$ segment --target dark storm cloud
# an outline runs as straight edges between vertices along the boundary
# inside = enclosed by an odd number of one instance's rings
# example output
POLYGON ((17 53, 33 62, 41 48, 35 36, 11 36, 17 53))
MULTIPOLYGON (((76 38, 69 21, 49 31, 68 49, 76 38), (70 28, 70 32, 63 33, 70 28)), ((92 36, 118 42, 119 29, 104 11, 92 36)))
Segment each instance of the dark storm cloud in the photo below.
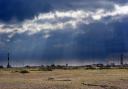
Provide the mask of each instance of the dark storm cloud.
POLYGON ((21 21, 23 20, 32 18, 42 12, 47 12, 52 9, 51 7, 47 2, 47 0, 0 0, 0 20, 6 22, 16 20, 21 21))
MULTIPOLYGON (((128 1, 126 0, 112 0, 114 2, 121 4, 123 4, 128 3, 128 1)), ((108 0, 110 1, 112 1, 110 0, 108 0)))
POLYGON ((0 61, 3 62, 7 57, 8 48, 9 49, 13 62, 16 63, 19 61, 29 62, 30 64, 36 62, 39 64, 43 62, 50 63, 61 61, 66 61, 66 62, 74 60, 83 61, 87 61, 90 59, 96 59, 101 61, 105 61, 105 60, 109 55, 117 53, 119 54, 128 52, 128 25, 127 27, 128 21, 127 19, 128 15, 128 9, 127 0, 71 0, 0 0, 0 20, 2 21, 0 25, 0 61), (15 24, 7 24, 7 22, 14 23, 15 24), (18 21, 21 22, 23 23, 18 23, 18 21))
MULTIPOLYGON (((113 7, 113 3, 116 2, 116 3, 120 1, 117 0, 117 1, 112 0, 114 1, 102 0, 0 0, 0 21, 7 22, 11 22, 11 23, 13 22, 22 21, 26 19, 31 19, 36 16, 40 13, 43 13, 48 12, 54 10, 64 10, 81 9, 87 9, 92 10, 98 8, 102 8, 109 9, 113 7)), ((125 2, 126 1, 120 0, 121 2, 125 2)))
POLYGON ((113 38, 109 40, 107 44, 109 44, 108 49, 110 53, 113 52, 114 52, 117 53, 115 52, 120 53, 125 53, 126 52, 127 54, 128 50, 128 45, 127 47, 128 43, 128 38, 127 40, 128 36, 128 24, 127 26, 128 22, 127 17, 121 20, 123 21, 120 22, 113 22, 109 25, 112 26, 114 29, 114 33, 113 38), (113 45, 115 46, 110 46, 113 45))
POLYGON ((88 25, 84 25, 80 27, 78 31, 68 30, 52 31, 48 34, 50 34, 50 37, 46 39, 42 36, 41 32, 31 36, 21 35, 16 34, 10 45, 11 50, 15 60, 22 59, 26 59, 23 61, 29 61, 33 59, 34 60, 50 62, 50 63, 58 61, 63 59, 66 61, 77 59, 80 61, 96 58, 101 61, 105 61, 104 60, 102 60, 111 54, 119 53, 117 54, 128 52, 128 46, 127 48, 128 43, 126 38, 128 37, 127 32, 127 27, 126 23, 128 22, 114 22, 112 23, 107 25, 103 23, 95 23, 88 25))

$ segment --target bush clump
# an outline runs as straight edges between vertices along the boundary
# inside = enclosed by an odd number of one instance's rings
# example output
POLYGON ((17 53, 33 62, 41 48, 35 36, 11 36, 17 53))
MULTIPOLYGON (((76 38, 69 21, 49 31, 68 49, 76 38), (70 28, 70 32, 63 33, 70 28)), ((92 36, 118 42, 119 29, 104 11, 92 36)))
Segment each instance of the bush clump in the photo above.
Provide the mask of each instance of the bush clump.
POLYGON ((26 74, 24 73, 29 73, 29 71, 27 70, 21 70, 20 73, 26 74))
POLYGON ((50 68, 39 68, 39 71, 52 71, 52 69, 50 68))
POLYGON ((52 71, 53 70, 52 67, 48 66, 44 67, 40 67, 39 70, 40 71, 52 71))
POLYGON ((3 65, 0 65, 0 69, 3 69, 4 68, 3 65))

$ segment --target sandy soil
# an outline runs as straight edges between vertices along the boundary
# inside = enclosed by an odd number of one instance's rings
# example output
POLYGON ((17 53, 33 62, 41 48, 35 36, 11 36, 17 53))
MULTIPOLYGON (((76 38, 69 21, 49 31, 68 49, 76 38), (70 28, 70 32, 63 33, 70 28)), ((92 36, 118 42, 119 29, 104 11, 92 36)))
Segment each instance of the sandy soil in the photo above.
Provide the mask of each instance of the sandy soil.
POLYGON ((45 71, 30 71, 30 73, 24 74, 19 73, 15 72, 7 71, 0 71, 0 89, 128 89, 128 70, 124 69, 118 69, 100 70, 88 70, 80 69, 78 70, 63 70, 45 71))

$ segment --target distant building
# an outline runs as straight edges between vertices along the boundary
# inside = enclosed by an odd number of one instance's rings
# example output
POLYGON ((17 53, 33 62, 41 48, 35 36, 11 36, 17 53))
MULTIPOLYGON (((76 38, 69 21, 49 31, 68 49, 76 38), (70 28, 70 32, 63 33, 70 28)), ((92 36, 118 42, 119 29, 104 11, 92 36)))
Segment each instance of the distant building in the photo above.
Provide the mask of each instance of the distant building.
POLYGON ((102 64, 92 64, 92 67, 97 69, 98 68, 103 68, 105 66, 102 64))
POLYGON ((116 66, 115 63, 110 63, 109 67, 110 66, 111 67, 115 67, 116 66))

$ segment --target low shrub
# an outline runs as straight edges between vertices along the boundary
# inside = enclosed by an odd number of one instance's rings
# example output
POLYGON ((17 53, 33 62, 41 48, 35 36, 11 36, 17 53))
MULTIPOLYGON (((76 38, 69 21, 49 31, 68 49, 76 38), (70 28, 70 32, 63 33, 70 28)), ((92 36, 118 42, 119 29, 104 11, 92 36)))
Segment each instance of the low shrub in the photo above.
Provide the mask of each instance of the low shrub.
POLYGON ((39 68, 39 71, 52 71, 52 69, 50 68, 39 68))
POLYGON ((4 68, 1 64, 0 67, 0 69, 3 69, 4 68))
POLYGON ((20 73, 26 74, 24 73, 29 73, 29 71, 27 70, 21 70, 20 73))

